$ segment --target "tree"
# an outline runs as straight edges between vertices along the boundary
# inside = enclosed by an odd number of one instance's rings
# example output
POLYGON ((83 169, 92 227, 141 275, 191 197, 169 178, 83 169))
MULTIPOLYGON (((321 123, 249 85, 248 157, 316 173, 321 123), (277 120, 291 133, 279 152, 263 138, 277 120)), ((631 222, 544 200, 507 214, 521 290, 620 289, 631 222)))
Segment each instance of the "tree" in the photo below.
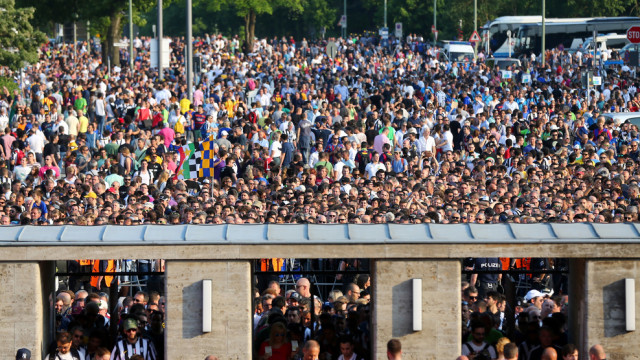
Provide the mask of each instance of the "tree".
POLYGON ((255 36, 256 16, 263 14, 273 14, 274 9, 281 7, 288 9, 290 13, 301 14, 303 10, 303 5, 301 0, 227 0, 225 1, 215 1, 211 3, 212 7, 219 9, 223 3, 233 6, 236 10, 236 14, 244 19, 244 36, 245 36, 243 49, 247 53, 253 50, 255 36))
MULTIPOLYGON (((104 37, 102 56, 103 63, 107 63, 107 58, 111 56, 111 63, 116 65, 120 63, 119 54, 119 49, 113 45, 120 39, 125 20, 128 15, 128 0, 93 0, 89 1, 78 2, 79 10, 79 17, 84 20, 95 21, 99 23, 104 22, 106 26, 104 37)), ((134 12, 134 21, 138 24, 143 25, 145 20, 137 14, 148 12, 157 5, 157 0, 133 0, 132 4, 134 12)), ((171 0, 164 0, 163 5, 168 6, 171 0)))
POLYGON ((33 17, 35 10, 34 8, 24 8, 16 9, 14 0, 0 0, 0 65, 7 66, 13 70, 17 70, 23 67, 25 62, 32 64, 38 62, 38 50, 41 45, 45 43, 47 39, 44 33, 34 30, 30 22, 33 17))

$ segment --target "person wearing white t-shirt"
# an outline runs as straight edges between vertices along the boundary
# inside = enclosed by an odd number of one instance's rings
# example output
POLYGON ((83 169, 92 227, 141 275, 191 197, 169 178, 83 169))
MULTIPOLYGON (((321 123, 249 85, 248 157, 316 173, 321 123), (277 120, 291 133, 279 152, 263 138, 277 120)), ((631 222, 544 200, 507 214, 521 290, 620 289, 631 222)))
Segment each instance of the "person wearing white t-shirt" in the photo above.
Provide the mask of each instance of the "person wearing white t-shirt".
POLYGON ((379 161, 380 156, 378 152, 373 152, 372 161, 365 167, 365 171, 367 174, 367 178, 370 179, 375 176, 378 171, 381 170, 385 171, 385 166, 381 163, 379 161))
POLYGON ((432 154, 436 154, 436 144, 434 138, 430 135, 430 131, 431 131, 428 127, 424 127, 422 132, 422 136, 420 138, 416 143, 417 151, 421 154, 428 151, 432 154))
POLYGON ((442 151, 445 152, 449 151, 453 151, 453 136, 450 130, 450 128, 449 124, 445 124, 443 128, 444 134, 443 132, 444 138, 445 141, 446 139, 446 143, 442 146, 442 151))
POLYGON ((271 158, 272 158, 272 166, 280 166, 281 163, 282 145, 280 141, 280 133, 275 133, 274 138, 269 150, 271 158))

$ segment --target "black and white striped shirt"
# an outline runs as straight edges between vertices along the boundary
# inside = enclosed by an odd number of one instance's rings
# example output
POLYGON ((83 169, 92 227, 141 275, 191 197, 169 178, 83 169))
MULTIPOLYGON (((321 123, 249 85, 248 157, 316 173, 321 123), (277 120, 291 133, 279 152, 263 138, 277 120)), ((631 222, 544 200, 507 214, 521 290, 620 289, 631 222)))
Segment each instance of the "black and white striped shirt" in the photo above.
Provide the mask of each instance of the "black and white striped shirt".
POLYGON ((130 344, 126 339, 122 339, 118 340, 114 347, 111 356, 111 360, 129 360, 131 356, 139 354, 143 356, 145 360, 156 360, 157 356, 155 347, 152 341, 148 339, 144 338, 138 338, 135 344, 130 344))

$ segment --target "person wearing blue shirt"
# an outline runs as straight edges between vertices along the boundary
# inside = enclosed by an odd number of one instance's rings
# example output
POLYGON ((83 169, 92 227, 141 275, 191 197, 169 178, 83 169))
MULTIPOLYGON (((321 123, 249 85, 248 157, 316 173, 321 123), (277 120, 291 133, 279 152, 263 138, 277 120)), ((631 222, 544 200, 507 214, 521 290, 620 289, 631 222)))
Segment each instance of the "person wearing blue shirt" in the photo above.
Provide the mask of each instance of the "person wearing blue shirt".
POLYGON ((293 145, 289 140, 289 135, 283 132, 281 136, 282 146, 282 168, 285 169, 289 168, 290 165, 293 160, 293 154, 295 153, 295 149, 293 145))

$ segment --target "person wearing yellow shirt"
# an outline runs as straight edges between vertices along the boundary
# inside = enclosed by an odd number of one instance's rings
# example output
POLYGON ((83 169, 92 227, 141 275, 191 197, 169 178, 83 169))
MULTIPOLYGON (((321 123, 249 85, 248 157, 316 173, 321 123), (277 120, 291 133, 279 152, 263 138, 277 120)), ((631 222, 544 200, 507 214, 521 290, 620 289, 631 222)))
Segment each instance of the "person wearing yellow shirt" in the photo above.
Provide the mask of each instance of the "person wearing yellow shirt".
POLYGON ((186 97, 181 100, 180 101, 180 111, 182 115, 189 111, 191 103, 191 101, 186 97))
POLYGON ((47 114, 50 112, 52 105, 53 107, 53 102, 48 96, 44 96, 41 102, 45 110, 45 114, 47 114))
POLYGON ((89 122, 88 118, 84 115, 82 110, 77 110, 78 116, 78 132, 81 133, 86 133, 88 129, 88 126, 89 122))
POLYGON ((78 145, 76 141, 76 136, 74 135, 70 135, 70 140, 68 144, 68 153, 69 155, 78 149, 78 145))
POLYGON ((237 102, 235 101, 230 97, 223 103, 223 107, 227 110, 227 113, 229 118, 233 118, 235 116, 234 114, 234 110, 236 106, 237 102))

